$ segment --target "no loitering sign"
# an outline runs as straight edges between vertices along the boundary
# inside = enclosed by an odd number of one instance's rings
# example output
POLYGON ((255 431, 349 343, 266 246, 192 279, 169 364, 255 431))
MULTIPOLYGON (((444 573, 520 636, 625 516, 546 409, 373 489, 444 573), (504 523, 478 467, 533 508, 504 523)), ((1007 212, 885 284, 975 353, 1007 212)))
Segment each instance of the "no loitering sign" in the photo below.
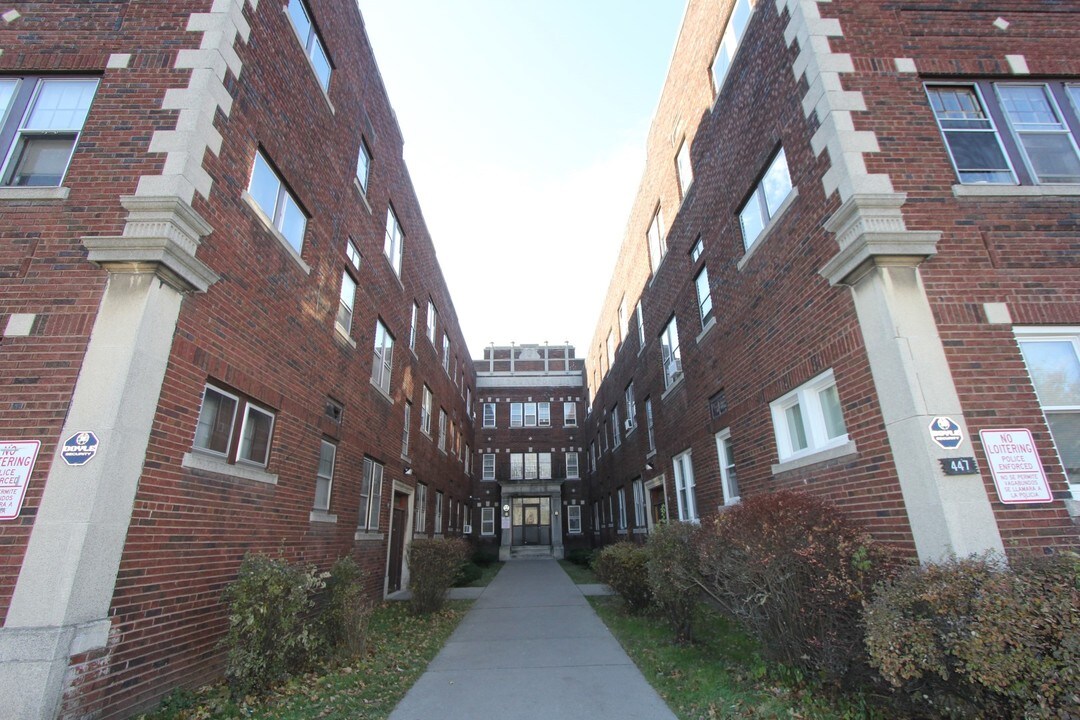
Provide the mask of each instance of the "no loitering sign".
POLYGON ((1046 475, 1034 444, 1030 430, 1026 429, 980 430, 980 435, 1000 501, 1007 504, 1039 503, 1050 502, 1053 498, 1046 475))
POLYGON ((40 447, 40 441, 0 441, 0 521, 18 519, 40 447))

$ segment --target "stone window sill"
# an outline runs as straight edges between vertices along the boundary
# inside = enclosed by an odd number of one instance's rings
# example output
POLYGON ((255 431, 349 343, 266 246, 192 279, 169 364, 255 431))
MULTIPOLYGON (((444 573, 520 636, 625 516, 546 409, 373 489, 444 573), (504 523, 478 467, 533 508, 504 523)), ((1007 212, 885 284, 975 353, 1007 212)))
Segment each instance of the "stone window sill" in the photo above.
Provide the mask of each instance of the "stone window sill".
POLYGON ((819 451, 771 465, 771 471, 773 475, 784 473, 829 461, 857 454, 857 449, 854 440, 850 440, 840 445, 823 449, 819 451))
POLYGON ((337 515, 328 513, 328 512, 320 510, 311 510, 309 517, 309 522, 333 523, 337 523, 337 515))
POLYGON ((181 464, 182 468, 200 470, 239 479, 250 480, 273 485, 277 484, 278 476, 256 467, 245 465, 228 463, 223 460, 202 453, 190 452, 184 455, 181 464))
POLYGON ((255 213, 267 230, 282 246, 305 273, 310 275, 311 269, 303 260, 299 253, 291 244, 285 236, 274 226, 272 221, 249 193, 246 189, 242 195, 243 199, 255 213))
POLYGON ((957 184, 952 186, 953 195, 958 198, 999 198, 1003 199, 1033 197, 1080 196, 1080 184, 1009 185, 984 184, 972 185, 957 184))
POLYGON ((70 191, 68 187, 60 186, 56 187, 0 187, 0 201, 7 200, 20 201, 62 201, 68 198, 70 191))
POLYGON ((373 542, 382 541, 384 538, 384 534, 382 533, 358 529, 354 536, 354 540, 360 542, 373 542))
POLYGON ((712 315, 707 322, 701 331, 696 337, 696 341, 699 345, 703 339, 713 328, 717 323, 715 315, 712 315))

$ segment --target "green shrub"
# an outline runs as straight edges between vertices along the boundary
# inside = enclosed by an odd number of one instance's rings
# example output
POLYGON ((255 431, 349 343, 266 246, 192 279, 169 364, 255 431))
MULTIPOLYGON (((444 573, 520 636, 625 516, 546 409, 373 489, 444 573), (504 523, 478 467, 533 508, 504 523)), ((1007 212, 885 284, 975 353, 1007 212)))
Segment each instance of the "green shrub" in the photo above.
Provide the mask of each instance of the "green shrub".
POLYGON ((566 560, 576 565, 588 568, 591 566, 595 554, 593 550, 589 549, 578 548, 569 551, 566 555, 566 560))
POLYGON ((759 640, 766 657, 830 681, 858 681, 858 671, 867 672, 860 621, 862 604, 875 583, 886 576, 893 564, 888 550, 874 543, 866 532, 825 501, 806 494, 786 491, 749 498, 720 514, 712 525, 704 527, 699 545, 699 570, 705 591, 731 616, 759 640))
POLYGON ((415 614, 424 614, 434 612, 443 607, 448 589, 454 584, 460 568, 469 555, 469 544, 460 538, 444 538, 438 539, 422 538, 413 540, 409 547, 407 558, 410 573, 409 588, 411 592, 411 608, 415 614))
POLYGON ((457 578, 454 584, 455 587, 460 587, 467 586, 483 577, 483 569, 474 562, 468 561, 461 565, 457 578))
POLYGON ((315 568, 289 564, 283 560, 249 553, 242 562, 237 579, 226 588, 222 599, 228 606, 228 631, 222 642, 227 649, 225 674, 234 697, 263 693, 274 683, 290 674, 306 670, 322 650, 322 637, 313 620, 314 595, 325 587, 323 577, 315 568))
POLYGON ((498 548, 486 545, 475 548, 472 554, 472 562, 481 567, 488 567, 498 561, 498 548))
POLYGON ((623 599, 628 609, 638 612, 646 610, 651 604, 652 598, 649 587, 647 567, 648 554, 644 547, 626 542, 620 542, 603 548, 597 553, 593 562, 593 570, 600 581, 612 587, 623 599))
POLYGON ((915 710, 953 717, 1080 717, 1080 559, 1075 556, 1040 560, 1021 559, 1007 569, 997 557, 978 557, 912 569, 881 587, 865 610, 866 643, 872 664, 915 710))
POLYGON ((368 622, 373 608, 364 591, 362 570, 352 558, 346 556, 335 563, 326 582, 326 600, 321 617, 324 632, 328 643, 331 647, 338 648, 350 657, 357 657, 363 654, 366 642, 368 622))
POLYGON ((650 534, 646 547, 647 555, 647 579, 653 602, 670 624, 678 643, 690 642, 693 638, 693 619, 701 592, 701 584, 697 574, 698 559, 696 541, 701 527, 688 523, 663 523, 650 534))

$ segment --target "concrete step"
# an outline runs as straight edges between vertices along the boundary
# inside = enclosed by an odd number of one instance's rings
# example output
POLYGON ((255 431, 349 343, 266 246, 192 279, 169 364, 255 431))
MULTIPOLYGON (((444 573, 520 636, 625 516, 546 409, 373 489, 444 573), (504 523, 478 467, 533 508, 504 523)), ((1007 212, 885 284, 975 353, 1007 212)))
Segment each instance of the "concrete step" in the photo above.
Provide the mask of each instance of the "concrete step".
POLYGON ((550 546, 517 546, 511 548, 510 559, 552 558, 552 550, 550 546))

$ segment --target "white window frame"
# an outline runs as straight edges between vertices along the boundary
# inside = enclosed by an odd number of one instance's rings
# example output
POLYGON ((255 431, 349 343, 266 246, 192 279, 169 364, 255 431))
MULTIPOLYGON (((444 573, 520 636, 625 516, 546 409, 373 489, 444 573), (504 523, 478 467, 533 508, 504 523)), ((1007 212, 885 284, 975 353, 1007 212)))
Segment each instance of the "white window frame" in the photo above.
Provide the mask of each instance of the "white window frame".
POLYGON ((613 445, 613 449, 618 449, 621 445, 621 438, 620 415, 617 403, 612 409, 611 413, 612 423, 613 445))
POLYGON ((625 486, 618 488, 617 494, 618 498, 618 530, 621 532, 626 532, 628 528, 627 521, 626 495, 625 486))
POLYGON ((694 281, 697 297, 700 320, 702 328, 706 326, 711 318, 713 307, 707 269, 703 264, 700 270, 695 277, 694 281))
POLYGON ((252 165, 247 193, 272 229, 299 257, 302 252, 308 219, 296 198, 288 188, 275 168, 268 160, 261 150, 257 150, 252 165), (276 184, 276 188, 267 187, 271 192, 266 192, 275 196, 273 207, 265 207, 257 198, 263 193, 255 190, 256 170, 261 164, 276 184), (291 237, 287 234, 290 212, 297 214, 302 220, 297 237, 291 237))
POLYGON ((654 418, 651 397, 646 397, 644 402, 645 408, 648 445, 648 451, 650 454, 656 452, 654 429, 654 418))
POLYGON ((246 465, 267 468, 273 440, 276 421, 276 413, 257 404, 247 398, 225 390, 211 383, 207 383, 204 388, 192 446, 194 451, 216 457, 229 464, 246 465), (206 397, 208 392, 212 392, 233 402, 233 408, 229 422, 229 430, 225 452, 212 449, 206 444, 199 445, 200 427, 205 426, 203 415, 207 408, 206 397), (269 418, 269 427, 267 433, 265 458, 259 460, 245 456, 246 433, 249 421, 253 413, 269 418))
POLYGON ((356 271, 359 271, 361 266, 362 258, 361 254, 353 240, 351 238, 346 241, 346 256, 349 262, 356 271))
POLYGON ((785 149, 781 147, 770 159, 767 168, 748 199, 738 210, 739 221, 744 241, 744 247, 747 251, 763 236, 770 223, 778 214, 792 194, 794 190, 785 149), (786 185, 786 191, 783 196, 770 203, 769 184, 779 179, 781 170, 783 171, 783 181, 780 185, 786 185), (747 223, 747 218, 755 218, 761 225, 751 228, 747 223))
POLYGON ((446 452, 447 423, 447 416, 446 411, 440 407, 438 419, 438 433, 437 446, 440 451, 444 453, 446 452))
POLYGON ((370 532, 378 532, 379 527, 381 496, 384 468, 382 464, 365 457, 363 465, 363 475, 361 488, 358 529, 370 532))
POLYGON ((450 350, 451 346, 450 340, 448 334, 444 332, 442 336, 442 366, 445 372, 449 375, 450 373, 450 358, 451 354, 450 350))
POLYGON ((1067 145, 1072 151, 1072 158, 1076 164, 1080 166, 1080 152, 1062 108, 1047 83, 1024 83, 998 82, 993 84, 997 102, 1015 141, 1032 181, 1037 184, 1080 184, 1080 174, 1070 179, 1054 178, 1042 179, 1031 157, 1024 139, 1028 135, 1048 135, 1065 136, 1067 145), (1020 87, 1038 89, 1055 119, 1055 123, 1028 127, 1012 116, 1002 95, 1003 90, 1020 87))
POLYGON ((484 403, 483 410, 483 428, 495 428, 496 426, 497 411, 495 403, 484 403))
POLYGON ((288 0, 286 13, 309 62, 323 91, 328 92, 329 85, 333 70, 333 66, 325 45, 316 28, 310 10, 303 0, 288 0), (294 13, 294 8, 299 10, 303 15, 303 19, 308 24, 306 29, 299 26, 294 13), (325 75, 320 71, 319 56, 325 64, 325 75))
POLYGON ((672 314, 660 337, 662 367, 664 373, 665 389, 670 388, 680 380, 683 375, 678 330, 677 317, 672 314))
POLYGON ((415 504, 414 524, 413 531, 414 535, 426 532, 427 507, 427 486, 423 483, 417 483, 415 489, 415 496, 414 500, 415 504))
POLYGON ((628 435, 637 428, 636 417, 636 400, 634 392, 634 384, 632 380, 625 389, 624 394, 624 402, 626 410, 626 416, 625 423, 626 431, 628 435))
POLYGON ((527 402, 523 404, 524 418, 524 427, 537 427, 538 417, 537 403, 533 402, 527 402))
POLYGON ((495 512, 496 508, 492 507, 481 507, 481 513, 480 532, 481 536, 495 536, 495 512))
POLYGON ((370 177, 370 171, 372 158, 371 154, 363 137, 361 137, 357 160, 356 173, 356 178, 362 191, 366 195, 368 191, 368 185, 370 177))
POLYGON ((693 173, 690 155, 690 144, 687 138, 683 138, 675 158, 676 172, 680 195, 680 199, 685 197, 693 182, 693 173))
POLYGON ((564 427, 577 427, 577 403, 573 401, 563 402, 564 427))
POLYGON ((434 348, 437 335, 438 312, 433 301, 429 299, 427 317, 427 335, 430 342, 434 348))
POLYGON ((578 451, 567 451, 565 454, 565 459, 566 475, 567 479, 580 479, 580 474, 578 451))
POLYGON ((642 304, 640 299, 636 305, 637 328, 639 343, 639 352, 645 348, 645 332, 643 319, 642 304))
POLYGON ((410 435, 410 431, 412 408, 412 401, 406 400, 404 407, 404 419, 402 439, 402 448, 401 455, 405 458, 409 458, 410 435))
POLYGON ((421 420, 421 432, 430 438, 431 436, 431 420, 433 408, 433 396, 431 390, 424 384, 422 391, 421 420))
POLYGON ((493 453, 483 453, 482 480, 491 481, 496 480, 496 455, 493 453))
POLYGON ((719 96, 735 58, 746 30, 752 17, 754 8, 748 0, 735 0, 725 25, 725 29, 711 65, 711 73, 715 95, 719 96))
POLYGON ((741 499, 737 482, 737 475, 733 452, 732 437, 730 428, 726 428, 715 435, 723 501, 725 506, 737 504, 741 499))
POLYGON ((417 303, 413 301, 410 321, 409 342, 409 349, 415 353, 416 330, 417 324, 419 307, 417 303))
POLYGON ((537 402, 537 427, 550 427, 551 423, 550 402, 537 402))
POLYGON ((335 320, 337 326, 343 334, 348 335, 351 329, 351 325, 353 317, 357 284, 347 269, 342 271, 342 278, 339 296, 339 305, 337 314, 335 320))
POLYGON ((617 311, 620 336, 620 340, 625 337, 628 331, 628 320, 626 312, 626 298, 624 295, 620 301, 617 311))
POLYGON ((696 486, 692 464, 692 450, 687 450, 672 458, 677 502, 680 521, 689 522, 699 522, 696 495, 696 486))
POLYGON ((443 511, 444 493, 441 491, 436 491, 434 526, 434 533, 437 535, 441 534, 443 529, 443 511))
POLYGON ((574 535, 581 534, 582 530, 581 505, 567 505, 567 534, 574 535))
POLYGON ((377 320, 374 336, 374 344, 371 382, 385 393, 389 394, 390 390, 393 360, 393 351, 394 339, 381 320, 377 320))
POLYGON ((635 527, 639 528, 643 528, 647 526, 647 509, 646 496, 643 478, 638 478, 633 481, 634 511, 635 527))
POLYGON ((404 234, 392 205, 388 204, 387 211, 386 226, 384 242, 384 255, 389 262, 396 276, 400 278, 401 274, 403 258, 404 234))
MULTIPOLYGON (((1023 343, 1050 342, 1064 342, 1070 344, 1080 363, 1080 326, 1036 326, 1034 327, 1014 327, 1014 332, 1037 398, 1038 391, 1026 357, 1023 352, 1023 343)), ((1057 414, 1080 414, 1080 404, 1054 405, 1044 405, 1040 397, 1040 406, 1053 440, 1053 446, 1068 483, 1074 499, 1080 501, 1080 483, 1073 480, 1068 474, 1069 469, 1066 464, 1066 458, 1062 455, 1061 444, 1053 435, 1053 430, 1050 423, 1050 416, 1057 414)), ((1080 473, 1077 473, 1077 480, 1080 480, 1080 473)), ((1073 453, 1077 452, 1074 448, 1073 453)))
POLYGON ((664 233, 662 207, 658 205, 652 217, 647 233, 648 247, 652 273, 656 272, 667 252, 667 248, 666 237, 664 233))
POLYGON ((821 400, 822 394, 837 385, 832 368, 822 373, 770 403, 770 407, 780 463, 793 460, 845 445, 849 442, 849 436, 846 430, 846 421, 843 421, 843 403, 839 403, 841 417, 846 431, 834 437, 829 437, 821 400), (792 430, 788 410, 798 405, 807 444, 806 448, 796 449, 792 443, 791 434, 792 430))
POLYGON ((336 460, 336 453, 337 445, 324 439, 320 443, 320 453, 317 465, 315 494, 312 509, 320 511, 329 511, 333 483, 333 479, 336 460), (323 454, 329 450, 329 470, 324 472, 323 461, 323 454), (325 487, 324 502, 319 503, 320 490, 325 487))

